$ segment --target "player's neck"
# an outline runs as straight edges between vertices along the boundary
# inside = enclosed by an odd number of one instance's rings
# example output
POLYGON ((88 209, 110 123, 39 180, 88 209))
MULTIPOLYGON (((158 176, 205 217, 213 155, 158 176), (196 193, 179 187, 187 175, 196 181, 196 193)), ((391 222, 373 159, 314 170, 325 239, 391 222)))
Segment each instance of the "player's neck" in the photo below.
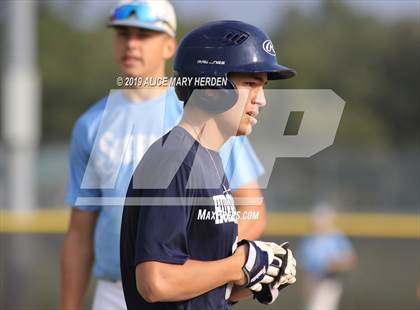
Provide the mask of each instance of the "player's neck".
POLYGON ((203 123, 193 119, 187 117, 183 117, 182 121, 177 125, 183 128, 196 140, 204 147, 211 150, 218 152, 223 145, 229 138, 223 135, 216 124, 212 118, 203 123))
POLYGON ((143 88, 124 89, 123 92, 124 97, 129 101, 133 103, 137 103, 140 104, 143 102, 152 100, 161 96, 162 96, 167 89, 167 87, 141 87, 143 88))

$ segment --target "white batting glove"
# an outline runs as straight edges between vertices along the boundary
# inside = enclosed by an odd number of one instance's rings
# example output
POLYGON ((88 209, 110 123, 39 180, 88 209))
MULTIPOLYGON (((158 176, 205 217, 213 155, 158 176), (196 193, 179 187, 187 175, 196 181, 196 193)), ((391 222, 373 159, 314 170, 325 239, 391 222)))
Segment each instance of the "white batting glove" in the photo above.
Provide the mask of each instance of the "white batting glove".
POLYGON ((277 298, 280 290, 296 282, 296 261, 291 250, 287 248, 290 246, 287 241, 281 245, 284 250, 285 254, 279 255, 282 260, 282 263, 280 269, 280 274, 276 277, 275 281, 269 284, 263 284, 261 290, 257 292, 255 291, 253 292, 254 298, 258 300, 259 302, 267 305, 273 303, 277 298))
POLYGON ((293 284, 296 282, 296 260, 293 255, 292 251, 288 248, 288 243, 286 242, 281 245, 287 250, 287 256, 286 254, 283 258, 285 265, 282 265, 280 269, 281 270, 280 277, 276 278, 276 279, 273 283, 273 288, 277 289, 282 288, 288 285, 293 284))
POLYGON ((262 284, 267 284, 274 283, 280 274, 280 269, 283 264, 282 257, 286 255, 287 251, 282 246, 272 242, 255 241, 261 249, 274 254, 274 257, 272 262, 268 268, 267 274, 271 278, 267 278, 260 282, 250 287, 250 291, 251 290, 255 292, 258 292, 262 290, 262 284), (271 277, 275 277, 272 281, 271 277))
POLYGON ((282 262, 280 258, 275 255, 284 255, 288 252, 277 244, 268 242, 256 241, 243 240, 237 244, 239 245, 248 244, 248 256, 245 264, 242 269, 247 278, 247 282, 245 286, 256 292, 261 291, 262 287, 262 284, 268 284, 273 283, 280 273, 280 269, 282 262))

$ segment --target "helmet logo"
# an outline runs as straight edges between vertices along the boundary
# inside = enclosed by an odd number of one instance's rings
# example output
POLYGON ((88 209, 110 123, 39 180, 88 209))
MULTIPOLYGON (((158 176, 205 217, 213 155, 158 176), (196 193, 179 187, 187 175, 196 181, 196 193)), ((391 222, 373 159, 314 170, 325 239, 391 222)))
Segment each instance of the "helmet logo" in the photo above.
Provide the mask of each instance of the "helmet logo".
POLYGON ((225 65, 225 61, 221 60, 211 60, 213 61, 205 60, 197 60, 197 64, 215 65, 225 65))
POLYGON ((273 56, 276 56, 276 52, 275 52, 273 44, 271 40, 265 40, 262 45, 264 51, 273 56))

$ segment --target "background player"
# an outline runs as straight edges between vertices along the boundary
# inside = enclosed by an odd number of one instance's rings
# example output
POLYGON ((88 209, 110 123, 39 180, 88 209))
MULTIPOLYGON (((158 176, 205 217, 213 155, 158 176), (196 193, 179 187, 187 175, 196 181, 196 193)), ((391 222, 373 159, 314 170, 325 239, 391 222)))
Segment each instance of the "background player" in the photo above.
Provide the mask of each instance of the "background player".
MULTIPOLYGON (((70 179, 65 201, 72 206, 70 225, 65 237, 61 258, 61 308, 66 309, 80 309, 93 266, 93 276, 98 279, 93 304, 93 309, 120 309, 125 307, 121 283, 119 252, 119 244, 122 207, 127 187, 133 171, 149 146, 178 122, 182 113, 182 104, 176 97, 174 90, 162 87, 148 88, 141 87, 133 89, 114 91, 96 103, 78 119, 74 128, 70 151, 70 179), (79 197, 90 199, 89 204, 77 203, 79 197)), ((164 77, 165 62, 174 55, 176 45, 175 38, 176 20, 173 8, 168 1, 123 1, 113 11, 109 25, 115 29, 115 56, 124 76, 141 77, 164 77)), ((256 179, 263 171, 247 140, 241 138, 228 141, 220 152, 230 179, 234 169, 239 169, 236 180, 241 180, 241 184, 231 184, 232 188, 241 187, 232 194, 236 197, 250 196, 255 197, 261 196, 256 183, 256 179)), ((242 238, 255 239, 261 235, 265 225, 265 210, 262 206, 243 206, 241 210, 248 209, 259 211, 259 221, 240 221, 239 234, 242 238)))
POLYGON ((342 279, 343 275, 354 267, 356 260, 356 255, 349 239, 342 233, 338 229, 335 224, 335 213, 333 209, 330 205, 324 203, 319 205, 314 208, 312 216, 312 234, 306 237, 299 246, 298 255, 303 277, 302 285, 305 304, 305 309, 310 310, 334 310, 338 308, 339 303, 343 288, 342 279))
POLYGON ((291 251, 273 243, 241 241, 235 252, 237 241, 236 211, 218 150, 232 135, 250 135, 260 109, 266 104, 263 89, 268 79, 284 79, 294 76, 294 71, 277 64, 276 57, 263 49, 263 43, 271 41, 265 33, 252 25, 233 21, 221 21, 207 24, 196 29, 184 37, 177 52, 173 69, 177 77, 228 77, 228 85, 219 89, 208 89, 204 86, 193 93, 194 85, 176 87, 177 96, 186 103, 185 113, 179 125, 152 145, 145 154, 134 174, 127 193, 121 229, 121 267, 124 291, 128 309, 229 309, 228 299, 235 301, 251 296, 249 288, 257 295, 261 294, 263 284, 277 291, 277 286, 295 283, 295 262, 291 251), (234 44, 225 38, 232 33, 243 34, 241 44, 234 44), (200 64, 198 60, 217 60, 225 65, 204 62, 200 64), (199 217, 202 213, 216 214, 216 217, 199 217), (235 285, 230 292, 230 283, 235 285), (280 273, 281 266, 286 273, 280 273), (282 261, 273 255, 281 256, 282 261))

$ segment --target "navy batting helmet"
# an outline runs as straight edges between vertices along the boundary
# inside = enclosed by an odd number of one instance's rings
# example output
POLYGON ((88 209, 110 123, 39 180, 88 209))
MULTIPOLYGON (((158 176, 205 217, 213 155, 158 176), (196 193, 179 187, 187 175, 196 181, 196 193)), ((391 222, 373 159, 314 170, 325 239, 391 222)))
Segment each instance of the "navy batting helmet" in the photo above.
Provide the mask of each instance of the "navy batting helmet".
MULTIPOLYGON (((206 24, 195 29, 186 35, 179 44, 173 66, 175 77, 223 77, 229 80, 227 84, 223 89, 235 89, 235 85, 228 79, 228 73, 266 73, 269 80, 292 78, 296 74, 294 70, 278 64, 275 51, 272 42, 266 33, 253 25, 238 21, 217 21, 206 24)), ((199 87, 185 86, 176 86, 175 90, 179 99, 186 102, 194 89, 199 87)), ((214 112, 222 112, 231 108, 235 103, 237 98, 232 102, 218 102, 217 107, 213 105, 206 107, 214 112)))

